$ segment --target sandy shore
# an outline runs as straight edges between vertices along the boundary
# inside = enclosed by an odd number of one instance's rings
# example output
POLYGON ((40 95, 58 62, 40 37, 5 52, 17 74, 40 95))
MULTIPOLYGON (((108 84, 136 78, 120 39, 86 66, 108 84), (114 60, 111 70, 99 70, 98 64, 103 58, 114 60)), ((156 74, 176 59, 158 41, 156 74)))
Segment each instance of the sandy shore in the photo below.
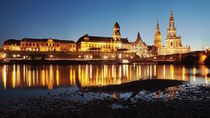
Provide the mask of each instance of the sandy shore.
POLYGON ((86 117, 91 118, 98 118, 127 117, 131 118, 135 117, 142 118, 181 118, 190 118, 197 117, 210 118, 210 88, 205 86, 193 86, 185 82, 177 81, 161 80, 157 81, 149 80, 141 80, 137 82, 133 82, 119 86, 118 85, 103 87, 74 88, 68 89, 63 93, 56 95, 52 95, 32 97, 23 97, 16 99, 13 98, 9 99, 0 99, 0 114, 2 118, 16 118, 14 117, 22 118, 49 117, 69 117, 82 118, 86 117), (146 89, 143 87, 147 85, 146 89), (131 85, 136 87, 132 88, 131 85))

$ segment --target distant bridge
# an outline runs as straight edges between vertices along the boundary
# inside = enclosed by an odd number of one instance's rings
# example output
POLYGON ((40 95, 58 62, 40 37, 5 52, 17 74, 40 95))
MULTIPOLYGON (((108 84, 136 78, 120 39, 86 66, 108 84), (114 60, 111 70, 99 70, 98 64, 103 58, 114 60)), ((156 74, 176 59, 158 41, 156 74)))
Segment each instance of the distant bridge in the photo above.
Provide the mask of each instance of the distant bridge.
POLYGON ((149 58, 149 59, 160 62, 170 62, 179 63, 192 65, 193 64, 209 64, 210 62, 210 51, 206 50, 204 51, 195 51, 187 53, 179 54, 163 55, 156 56, 149 58))

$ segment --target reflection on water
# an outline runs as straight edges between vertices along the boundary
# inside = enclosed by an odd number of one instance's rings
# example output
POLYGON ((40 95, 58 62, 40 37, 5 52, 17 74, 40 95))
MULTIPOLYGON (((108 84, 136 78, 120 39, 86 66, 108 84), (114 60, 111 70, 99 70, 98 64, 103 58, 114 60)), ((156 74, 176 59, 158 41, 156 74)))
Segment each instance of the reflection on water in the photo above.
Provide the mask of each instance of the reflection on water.
POLYGON ((140 65, 134 64, 132 65, 1 65, 0 68, 1 73, 0 74, 0 87, 5 90, 9 88, 46 88, 51 89, 64 86, 68 86, 75 85, 83 87, 86 86, 95 86, 115 84, 119 84, 140 79, 146 79, 150 78, 159 79, 172 79, 188 81, 193 84, 209 84, 210 79, 208 75, 209 75, 209 68, 204 66, 189 68, 183 66, 165 65, 140 65))

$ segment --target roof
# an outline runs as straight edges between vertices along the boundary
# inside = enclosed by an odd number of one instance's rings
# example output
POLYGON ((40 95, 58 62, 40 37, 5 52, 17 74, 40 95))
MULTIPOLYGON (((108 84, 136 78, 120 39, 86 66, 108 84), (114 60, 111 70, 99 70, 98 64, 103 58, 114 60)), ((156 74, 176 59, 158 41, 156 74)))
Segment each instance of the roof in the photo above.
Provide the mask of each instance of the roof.
MULTIPOLYGON (((23 38, 22 41, 35 42, 46 42, 50 39, 41 39, 27 38, 23 38)), ((55 42, 64 43, 76 43, 74 41, 70 40, 65 40, 51 39, 55 42)))
MULTIPOLYGON (((94 36, 88 36, 87 34, 79 38, 79 41, 78 39, 77 43, 85 41, 90 42, 113 42, 114 41, 113 37, 108 37, 94 36), (85 40, 86 36, 88 39, 89 40, 85 40)), ((119 40, 123 43, 129 43, 129 42, 127 38, 122 38, 119 40)))
POLYGON ((142 46, 146 46, 146 44, 142 39, 140 35, 140 33, 138 33, 137 36, 137 38, 135 42, 133 42, 133 46, 134 44, 135 46, 139 44, 142 46))
POLYGON ((23 38, 21 41, 36 42, 45 42, 49 39, 40 39, 28 38, 23 38))
POLYGON ((12 39, 8 39, 10 40, 6 40, 3 45, 20 45, 20 40, 12 39))

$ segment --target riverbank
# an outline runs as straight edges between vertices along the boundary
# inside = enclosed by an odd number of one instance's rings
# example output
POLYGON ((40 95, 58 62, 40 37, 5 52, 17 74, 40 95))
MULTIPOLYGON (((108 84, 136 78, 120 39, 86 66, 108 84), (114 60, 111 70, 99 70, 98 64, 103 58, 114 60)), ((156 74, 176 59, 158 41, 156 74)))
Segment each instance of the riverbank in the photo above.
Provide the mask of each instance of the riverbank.
MULTIPOLYGON (((73 64, 71 65, 76 64, 109 64, 107 65, 112 64, 132 64, 136 63, 141 64, 158 64, 158 62, 154 61, 150 61, 134 60, 129 60, 131 61, 124 59, 109 60, 103 59, 91 59, 93 60, 87 59, 89 60, 85 59, 69 59, 57 60, 53 59, 51 60, 12 60, 6 61, 2 60, 1 59, 0 64, 46 64, 44 65, 49 64, 73 64)), ((173 64, 171 63, 167 63, 167 62, 164 64, 173 64)))
POLYGON ((210 88, 207 86, 193 86, 186 82, 181 81, 165 80, 138 80, 140 81, 132 82, 120 85, 114 85, 103 87, 88 87, 84 88, 72 87, 68 88, 65 92, 55 95, 51 95, 51 93, 45 96, 29 97, 22 97, 17 99, 13 98, 9 99, 0 99, 0 111, 1 117, 14 117, 19 117, 23 118, 29 117, 33 118, 38 117, 73 117, 82 118, 86 117, 91 118, 124 117, 159 118, 157 117, 166 118, 177 118, 206 117, 204 118, 210 117, 209 109, 210 101, 210 88), (137 89, 129 88, 132 86, 137 86, 137 89), (134 97, 132 93, 137 93, 134 97), (144 88, 147 84, 148 88, 144 88), (121 88, 123 85, 123 89, 121 88))

